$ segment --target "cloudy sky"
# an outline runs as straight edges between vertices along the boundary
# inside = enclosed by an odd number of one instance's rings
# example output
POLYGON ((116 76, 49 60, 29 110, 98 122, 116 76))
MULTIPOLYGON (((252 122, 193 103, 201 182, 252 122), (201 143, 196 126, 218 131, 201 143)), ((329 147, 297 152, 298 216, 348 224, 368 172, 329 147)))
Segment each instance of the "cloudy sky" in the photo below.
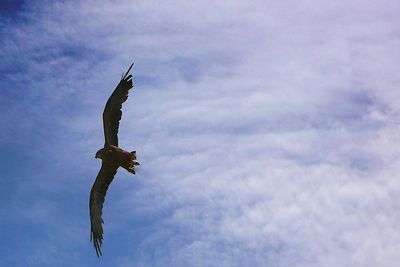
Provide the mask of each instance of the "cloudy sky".
POLYGON ((0 266, 84 266, 269 267, 345 267, 349 266, 380 267, 398 266, 400 259, 400 88, 400 3, 396 0, 370 1, 322 1, 311 0, 289 1, 181 1, 155 0, 15 1, 7 0, 0 3, 0 168, 1 172, 0 189, 0 266), (104 209, 105 235, 102 258, 98 259, 90 242, 88 204, 89 192, 101 163, 93 157, 104 143, 101 116, 106 100, 132 61, 135 87, 124 106, 120 132, 120 145, 127 150, 137 150, 141 165, 135 177, 121 169, 108 192, 104 209))

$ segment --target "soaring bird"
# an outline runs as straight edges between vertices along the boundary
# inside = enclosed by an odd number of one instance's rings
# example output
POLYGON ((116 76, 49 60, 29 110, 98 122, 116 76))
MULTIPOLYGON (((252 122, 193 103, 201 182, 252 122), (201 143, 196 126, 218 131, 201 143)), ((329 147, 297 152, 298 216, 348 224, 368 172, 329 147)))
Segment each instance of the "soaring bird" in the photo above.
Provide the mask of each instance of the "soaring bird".
POLYGON ((107 190, 113 180, 118 168, 122 167, 132 174, 135 174, 135 166, 140 165, 136 160, 136 151, 128 152, 118 147, 118 129, 122 114, 121 108, 123 103, 127 100, 129 91, 133 87, 132 76, 129 72, 134 64, 132 64, 126 73, 122 75, 121 80, 114 91, 109 98, 105 106, 103 113, 103 124, 105 140, 104 147, 97 151, 95 158, 102 159, 102 164, 96 179, 92 187, 90 194, 89 206, 90 212, 91 232, 90 239, 94 246, 98 257, 102 254, 101 249, 103 238, 103 229, 102 225, 104 222, 102 218, 102 210, 107 190))

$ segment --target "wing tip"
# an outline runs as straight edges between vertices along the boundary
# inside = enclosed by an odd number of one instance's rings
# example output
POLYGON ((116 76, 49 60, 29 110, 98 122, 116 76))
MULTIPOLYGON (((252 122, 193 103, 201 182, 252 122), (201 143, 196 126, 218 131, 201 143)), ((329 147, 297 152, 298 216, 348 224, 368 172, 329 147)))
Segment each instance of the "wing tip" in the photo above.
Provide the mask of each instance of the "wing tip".
POLYGON ((132 62, 132 63, 125 74, 123 74, 123 76, 121 80, 125 80, 128 76, 128 75, 134 64, 134 62, 132 62))
POLYGON ((96 236, 93 235, 95 234, 91 231, 90 241, 92 242, 95 249, 96 254, 98 258, 101 256, 102 256, 101 245, 102 247, 102 240, 100 236, 100 238, 96 236))

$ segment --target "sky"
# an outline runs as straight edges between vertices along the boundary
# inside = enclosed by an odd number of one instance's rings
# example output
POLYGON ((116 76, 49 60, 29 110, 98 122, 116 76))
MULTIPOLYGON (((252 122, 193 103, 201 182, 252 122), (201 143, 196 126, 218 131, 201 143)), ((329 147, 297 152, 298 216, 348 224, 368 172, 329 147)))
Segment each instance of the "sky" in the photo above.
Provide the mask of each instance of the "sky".
POLYGON ((400 33, 399 0, 370 1, 264 0, 205 1, 156 0, 6 1, 0 3, 0 174, 0 266, 22 266, 215 267, 348 267, 396 267, 400 261, 400 89, 400 33), (134 88, 124 105, 119 135, 120 146, 129 151, 136 150, 140 164, 135 177, 120 169, 108 191, 103 211, 104 231, 103 257, 98 259, 91 243, 88 204, 90 189, 102 163, 93 156, 104 144, 101 116, 106 101, 123 73, 133 61, 134 88))

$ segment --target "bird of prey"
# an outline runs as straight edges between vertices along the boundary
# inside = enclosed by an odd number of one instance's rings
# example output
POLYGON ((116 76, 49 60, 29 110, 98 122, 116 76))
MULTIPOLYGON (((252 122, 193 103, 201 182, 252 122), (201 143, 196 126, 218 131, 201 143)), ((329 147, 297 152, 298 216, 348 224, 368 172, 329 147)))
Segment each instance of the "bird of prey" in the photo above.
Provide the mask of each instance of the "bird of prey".
POLYGON ((136 160, 136 151, 128 152, 118 147, 118 129, 122 114, 121 108, 123 103, 127 100, 129 91, 133 87, 132 80, 132 76, 129 72, 134 64, 132 64, 126 73, 122 75, 121 80, 114 91, 109 98, 105 106, 103 113, 103 124, 105 139, 104 147, 97 152, 95 158, 102 159, 102 164, 96 179, 91 189, 89 202, 91 229, 91 234, 90 239, 95 248, 97 256, 102 255, 101 249, 103 238, 103 227, 102 210, 106 192, 114 177, 119 167, 126 169, 130 173, 135 174, 135 166, 140 164, 136 160))

